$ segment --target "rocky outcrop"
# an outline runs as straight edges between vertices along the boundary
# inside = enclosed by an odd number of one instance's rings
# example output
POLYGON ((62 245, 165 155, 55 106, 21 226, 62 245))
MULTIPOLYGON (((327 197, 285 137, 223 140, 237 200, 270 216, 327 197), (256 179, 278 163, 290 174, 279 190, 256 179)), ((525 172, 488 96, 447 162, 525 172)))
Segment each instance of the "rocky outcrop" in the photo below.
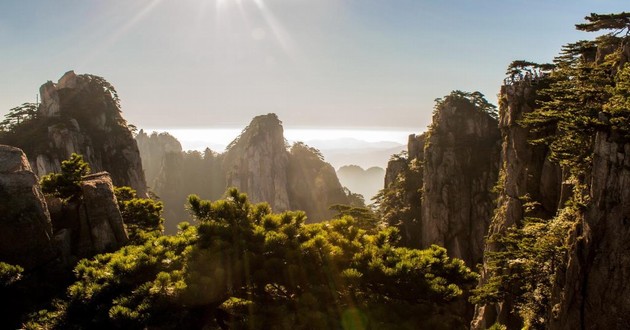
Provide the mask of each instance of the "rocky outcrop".
POLYGON ((285 143, 282 124, 275 114, 269 114, 255 117, 250 124, 237 139, 228 146, 224 159, 223 166, 226 173, 226 185, 236 187, 243 192, 247 193, 251 201, 255 203, 262 202, 267 202, 277 211, 283 211, 291 209, 288 192, 288 178, 289 156, 285 143))
POLYGON ((155 132, 148 134, 141 129, 135 137, 136 142, 137 142, 147 183, 149 187, 154 188, 156 187, 158 177, 162 168, 164 159, 168 153, 181 154, 183 150, 180 142, 174 137, 167 133, 159 133, 155 132))
POLYGON ((64 202, 54 197, 47 197, 51 217, 56 240, 59 246, 64 264, 72 264, 81 258, 90 257, 97 254, 116 250, 128 242, 128 238, 114 192, 114 187, 110 175, 106 172, 100 172, 83 177, 81 184, 81 194, 79 198, 64 202))
POLYGON ((329 218, 333 214, 327 209, 330 205, 347 203, 347 198, 332 166, 324 162, 320 152, 301 143, 294 145, 289 152, 284 138, 282 124, 274 113, 255 117, 238 138, 228 146, 223 162, 227 186, 233 186, 246 193, 252 202, 268 202, 275 211, 280 211, 300 209, 306 211, 309 221, 321 221, 329 218))
POLYGON ((336 175, 334 168, 329 164, 325 162, 318 150, 309 147, 301 143, 296 143, 291 148, 289 154, 289 162, 287 170, 287 190, 290 201, 290 208, 305 211, 309 219, 318 221, 332 218, 336 214, 328 208, 335 204, 348 204, 348 199, 336 175))
POLYGON ((384 187, 386 188, 393 184, 397 177, 403 173, 408 167, 410 161, 415 160, 421 164, 424 160, 424 150, 427 134, 425 133, 418 135, 410 134, 408 138, 407 153, 405 158, 404 154, 393 155, 388 162, 387 168, 385 170, 384 187))
POLYGON ((396 215, 403 220, 390 220, 398 225, 407 245, 425 248, 434 243, 446 247, 450 255, 465 260, 468 265, 473 266, 482 260, 484 240, 494 207, 494 197, 491 192, 496 181, 498 172, 500 135, 497 126, 497 121, 488 113, 480 109, 468 99, 464 97, 451 95, 446 97, 437 109, 429 132, 421 135, 410 135, 407 155, 395 156, 389 162, 385 180, 385 189, 398 189, 404 198, 403 209, 407 210, 405 214, 396 215))
POLYGON ((69 158, 72 153, 82 154, 94 171, 107 171, 111 174, 114 184, 118 186, 129 186, 137 190, 139 196, 146 196, 146 184, 139 153, 136 143, 128 126, 122 117, 118 99, 115 89, 101 77, 89 75, 77 75, 72 71, 68 71, 56 84, 49 81, 40 88, 41 100, 37 117, 26 125, 19 125, 12 134, 6 135, 1 142, 22 148, 30 159, 33 170, 39 176, 52 172, 59 172, 61 161, 69 158))
POLYGON ((85 223, 89 225, 90 236, 93 249, 96 253, 101 253, 105 251, 116 249, 127 243, 128 239, 116 198, 114 194, 112 181, 110 175, 105 172, 85 176, 81 181, 82 201, 81 223, 85 223))
MULTIPOLYGON (((493 221, 488 230, 488 236, 502 234, 512 226, 519 226, 524 218, 523 207, 526 202, 537 206, 529 216, 534 216, 545 219, 549 219, 555 215, 559 203, 562 178, 562 173, 558 165, 551 163, 548 159, 548 148, 542 145, 534 146, 529 141, 536 138, 535 134, 518 124, 525 114, 532 112, 536 105, 537 91, 540 86, 529 81, 522 81, 511 85, 504 85, 500 92, 499 126, 502 136, 499 190, 500 189, 493 221)), ((507 325, 510 329, 523 327, 518 316, 512 314, 512 298, 507 297, 503 303, 494 305, 478 306, 472 324, 472 329, 485 329, 497 322, 507 325)), ((485 248, 486 252, 497 251, 498 247, 490 242, 485 248)), ((482 269, 482 284, 486 279, 485 269, 482 269)))
POLYGON ((424 156, 424 173, 422 215, 422 238, 423 246, 434 244, 446 247, 450 255, 464 260, 469 265, 473 266, 482 260, 485 236, 494 210, 494 199, 492 188, 497 180, 500 136, 497 127, 497 121, 488 114, 478 109, 466 99, 448 97, 439 107, 433 118, 433 126, 425 143, 424 156))
POLYGON ((630 288, 628 284, 630 269, 630 188, 630 143, 616 140, 609 132, 602 131, 597 133, 594 146, 589 195, 590 203, 579 219, 576 230, 571 234, 571 248, 566 269, 558 278, 553 297, 549 329, 630 329, 630 288))
POLYGON ((52 239, 52 230, 50 216, 36 176, 32 171, 25 154, 20 149, 0 144, 0 261, 21 266, 28 270, 46 264, 56 258, 56 253, 52 239))

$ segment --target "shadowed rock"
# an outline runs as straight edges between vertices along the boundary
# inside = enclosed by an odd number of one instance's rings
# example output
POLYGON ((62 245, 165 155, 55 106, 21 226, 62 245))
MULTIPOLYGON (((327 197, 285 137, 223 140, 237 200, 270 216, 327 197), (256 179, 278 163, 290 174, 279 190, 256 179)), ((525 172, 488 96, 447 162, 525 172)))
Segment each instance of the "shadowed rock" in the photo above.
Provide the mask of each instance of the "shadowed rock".
POLYGON ((52 235, 51 221, 42 192, 39 185, 37 176, 33 173, 25 155, 20 149, 0 144, 0 261, 20 265, 28 270, 44 264, 56 258, 56 253, 51 239, 52 235))

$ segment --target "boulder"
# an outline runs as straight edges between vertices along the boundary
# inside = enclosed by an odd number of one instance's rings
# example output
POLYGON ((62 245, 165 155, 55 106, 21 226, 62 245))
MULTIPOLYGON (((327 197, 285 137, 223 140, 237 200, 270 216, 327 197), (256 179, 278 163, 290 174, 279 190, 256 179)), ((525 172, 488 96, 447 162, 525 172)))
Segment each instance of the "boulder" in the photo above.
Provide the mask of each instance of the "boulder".
POLYGON ((43 194, 39 185, 37 176, 32 172, 25 154, 20 149, 0 144, 0 202, 0 252, 0 261, 21 266, 28 270, 41 266, 55 259, 57 255, 52 239, 52 230, 50 217, 43 194))

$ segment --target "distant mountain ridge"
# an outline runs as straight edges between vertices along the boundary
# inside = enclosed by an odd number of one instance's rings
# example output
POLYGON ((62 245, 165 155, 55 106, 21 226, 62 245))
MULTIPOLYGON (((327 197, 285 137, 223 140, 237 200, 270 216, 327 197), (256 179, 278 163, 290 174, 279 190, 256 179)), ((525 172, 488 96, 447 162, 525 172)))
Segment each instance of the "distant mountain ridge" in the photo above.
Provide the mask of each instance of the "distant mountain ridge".
POLYGON ((367 169, 364 169, 357 165, 347 165, 341 167, 337 172, 340 182, 352 192, 361 194, 364 197, 366 204, 369 204, 371 199, 382 189, 385 175, 385 171, 383 168, 374 166, 367 169))
POLYGON ((227 187, 233 186, 246 193, 252 202, 268 202, 275 211, 296 210, 304 210, 311 222, 329 219, 334 214, 327 208, 334 204, 345 204, 349 201, 332 166, 324 161, 319 151, 302 143, 297 143, 289 147, 284 137, 282 123, 274 113, 255 117, 236 139, 229 145, 224 153, 216 153, 207 148, 204 152, 192 151, 183 152, 173 137, 167 134, 148 134, 141 132, 136 138, 140 147, 141 156, 148 169, 152 169, 148 181, 153 184, 152 189, 165 203, 166 230, 174 230, 176 224, 187 216, 183 206, 187 195, 193 193, 207 199, 219 199, 227 187), (153 170, 157 163, 161 165, 158 171, 153 170))

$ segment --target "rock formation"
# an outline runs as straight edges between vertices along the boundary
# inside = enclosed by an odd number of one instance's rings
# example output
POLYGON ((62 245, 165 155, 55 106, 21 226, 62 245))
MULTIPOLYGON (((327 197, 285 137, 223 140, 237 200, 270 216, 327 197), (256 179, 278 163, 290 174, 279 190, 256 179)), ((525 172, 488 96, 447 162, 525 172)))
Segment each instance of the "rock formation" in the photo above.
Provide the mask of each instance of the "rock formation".
POLYGON ((58 242, 64 264, 72 264, 81 258, 92 256, 96 254, 115 250, 127 243, 128 238, 114 192, 114 188, 110 176, 106 171, 84 176, 81 182, 81 196, 77 199, 63 203, 59 198, 47 196, 55 237, 58 242))
POLYGON ((424 174, 422 210, 422 238, 423 246, 434 244, 446 247, 450 255, 463 259, 468 265, 473 266, 482 260, 484 245, 484 238, 493 213, 494 203, 492 188, 497 180, 499 153, 499 132, 497 128, 497 121, 488 114, 476 108, 470 101, 461 98, 447 97, 439 107, 434 116, 432 129, 425 143, 424 156, 424 174))
MULTIPOLYGON (((619 112, 610 111, 605 104, 610 92, 627 102, 627 95, 608 88, 620 83, 611 77, 630 57, 630 44, 627 38, 598 39, 589 47, 578 49, 579 65, 590 69, 582 84, 607 90, 597 94, 601 99, 591 103, 584 102, 577 109, 569 109, 556 119, 559 123, 552 128, 550 148, 529 143, 545 135, 545 131, 537 130, 530 131, 517 124, 529 111, 536 116, 529 120, 530 127, 536 128, 536 121, 549 114, 548 109, 539 107, 536 101, 539 88, 544 90, 543 97, 564 105, 565 99, 554 94, 567 86, 561 84, 567 79, 561 75, 558 84, 555 76, 517 81, 502 87, 501 96, 501 126, 503 142, 499 204, 488 237, 506 237, 505 233, 524 233, 541 225, 551 233, 537 233, 532 240, 536 249, 532 250, 528 242, 518 242, 525 247, 512 248, 508 263, 534 260, 538 256, 553 253, 550 261, 540 259, 534 272, 544 274, 526 278, 514 287, 503 287, 498 303, 477 307, 475 316, 471 325, 473 329, 484 329, 496 323, 504 324, 509 329, 518 329, 530 323, 539 322, 534 326, 552 329, 625 329, 630 328, 628 286, 630 267, 628 255, 630 232, 627 219, 630 215, 629 168, 630 145, 627 134, 627 106, 619 112), (598 124, 584 129, 592 129, 592 134, 568 130, 563 125, 577 118, 581 120, 594 116, 598 124), (613 51, 620 66, 611 68, 602 62, 613 51), (528 295, 520 293, 524 284, 536 286, 536 293, 528 295), (565 133, 570 144, 559 147, 555 142, 566 142, 565 133), (549 161, 550 155, 563 167, 549 161), (617 124, 612 123, 610 116, 616 116, 617 124), (587 137, 578 144, 581 134, 587 137), (531 218, 540 221, 530 225, 531 218), (591 113, 579 112, 588 108, 591 113)), ((505 252, 505 247, 492 238, 487 245, 481 281, 482 286, 493 279, 522 275, 522 271, 512 271, 503 266, 499 275, 490 272, 496 251, 505 252)), ((577 94, 583 99, 593 98, 586 89, 571 88, 569 92, 577 94)))
POLYGON ((385 180, 385 189, 401 189, 404 200, 402 207, 410 211, 399 217, 405 219, 399 224, 407 245, 425 247, 436 244, 446 247, 450 255, 465 260, 470 267, 482 260, 484 240, 494 207, 492 189, 497 179, 499 154, 499 133, 496 119, 486 112, 481 110, 467 98, 456 96, 447 96, 437 109, 429 132, 420 136, 410 135, 407 156, 393 157, 388 165, 385 180))
POLYGON ((423 183, 424 143, 428 133, 419 135, 411 134, 409 138, 408 149, 406 153, 394 155, 389 160, 384 179, 384 189, 380 195, 381 211, 386 222, 400 229, 404 245, 418 248, 423 244, 421 235, 422 199, 421 191, 423 183))
POLYGON ((105 172, 101 172, 84 177, 81 183, 81 189, 83 197, 82 205, 81 222, 89 224, 92 245, 95 252, 100 253, 109 250, 113 250, 125 244, 128 240, 116 198, 114 194, 112 181, 110 175, 105 172))
POLYGON ((50 216, 36 176, 32 171, 25 154, 20 149, 0 144, 0 202, 0 252, 0 261, 21 266, 28 270, 41 266, 55 259, 57 254, 52 239, 52 230, 50 216))
POLYGON ((627 329, 630 325, 628 298, 630 291, 627 285, 630 266, 628 254, 630 231, 627 226, 630 215, 630 194, 627 188, 630 177, 628 157, 630 153, 630 143, 615 140, 608 131, 597 132, 595 140, 589 193, 590 202, 584 211, 574 215, 575 228, 567 233, 569 251, 565 266, 558 269, 548 308, 548 329, 627 329))
POLYGON ((348 200, 332 166, 322 160, 321 154, 317 150, 301 144, 296 144, 289 150, 283 135, 283 128, 280 121, 274 113, 255 117, 236 140, 232 142, 225 153, 217 154, 208 149, 203 152, 193 151, 181 152, 166 152, 170 147, 161 144, 178 145, 165 136, 151 134, 147 139, 146 134, 139 135, 142 154, 162 155, 160 171, 155 181, 154 191, 165 203, 165 227, 167 232, 175 232, 177 223, 188 218, 184 205, 189 194, 196 194, 205 199, 219 199, 228 187, 236 187, 247 194, 252 202, 268 202, 275 211, 294 210, 306 210, 309 221, 319 221, 327 219, 334 215, 327 207, 334 204, 346 204, 348 200))
MULTIPOLYGON (((553 217, 558 207, 562 177, 561 171, 558 165, 550 162, 547 157, 549 152, 547 147, 541 145, 533 146, 529 141, 537 137, 533 133, 519 124, 525 114, 532 112, 536 105, 537 91, 540 86, 527 81, 524 81, 510 85, 503 85, 500 95, 499 124, 502 138, 499 197, 493 220, 488 231, 488 236, 505 233, 509 227, 521 224, 524 218, 523 207, 524 202, 534 203, 538 205, 533 215, 546 219, 553 217)), ((509 328, 521 328, 522 322, 512 312, 512 298, 508 298, 503 303, 489 306, 477 306, 476 314, 472 325, 472 329, 485 329, 496 322, 508 325, 509 328)), ((485 247, 486 251, 496 251, 497 247, 490 243, 485 247)), ((482 269, 482 282, 485 281, 485 270, 482 269)))
POLYGON ((174 137, 167 133, 159 133, 154 132, 149 135, 141 129, 138 133, 135 138, 137 142, 147 183, 150 188, 156 188, 156 180, 158 177, 162 168, 162 163, 167 153, 173 153, 178 154, 182 153, 182 147, 180 142, 174 137))
POLYGON ((288 178, 289 156, 285 142, 281 123, 275 114, 269 114, 255 117, 241 135, 229 145, 224 156, 223 166, 226 173, 226 180, 227 186, 233 186, 248 194, 250 200, 255 203, 262 202, 267 202, 277 211, 290 210, 290 205, 288 188, 288 178))
POLYGON ((348 204, 348 199, 336 175, 334 168, 329 164, 324 161, 322 156, 319 151, 304 144, 300 143, 296 143, 291 148, 289 154, 289 162, 287 172, 287 190, 290 201, 290 209, 301 210, 305 211, 309 219, 316 221, 331 219, 335 213, 329 210, 330 206, 336 204, 348 204))
POLYGON ((139 153, 136 143, 128 126, 122 117, 116 90, 102 78, 90 75, 77 75, 72 71, 68 71, 56 84, 49 81, 40 87, 41 101, 36 118, 32 119, 29 123, 16 127, 14 131, 4 136, 1 142, 22 148, 30 159, 33 170, 39 176, 52 172, 59 172, 61 161, 67 159, 73 152, 83 155, 94 171, 107 171, 111 174, 113 182, 116 186, 129 186, 137 190, 139 196, 146 196, 146 184, 139 153))
POLYGON ((630 143, 616 139, 609 131, 599 131, 596 136, 593 154, 593 163, 590 177, 589 204, 577 224, 577 228, 571 234, 571 248, 566 269, 558 278, 551 304, 552 315, 549 329, 630 329, 630 287, 627 283, 630 279, 630 209, 630 143))
POLYGON ((347 203, 347 198, 332 166, 324 162, 321 155, 317 150, 299 143, 295 145, 288 152, 281 122, 274 113, 255 117, 238 138, 234 141, 228 147, 223 160, 223 168, 226 174, 226 180, 227 186, 233 186, 248 194, 252 202, 268 202, 275 211, 294 210, 300 209, 306 211, 310 221, 321 221, 329 218, 333 214, 327 209, 330 205, 347 203))

